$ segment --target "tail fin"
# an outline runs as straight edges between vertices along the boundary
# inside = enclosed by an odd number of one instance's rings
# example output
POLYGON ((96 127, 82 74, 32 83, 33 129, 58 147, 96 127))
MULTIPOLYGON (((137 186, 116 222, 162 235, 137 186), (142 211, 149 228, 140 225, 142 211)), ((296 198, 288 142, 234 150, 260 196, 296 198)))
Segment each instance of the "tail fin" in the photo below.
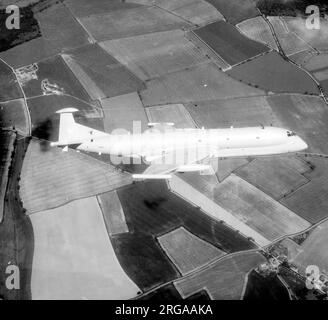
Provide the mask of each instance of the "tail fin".
POLYGON ((60 114, 59 133, 59 137, 57 142, 51 142, 50 145, 53 146, 66 146, 74 144, 82 144, 85 140, 106 135, 106 133, 96 130, 80 124, 76 123, 72 114, 80 110, 73 108, 66 108, 57 111, 56 113, 60 114))
POLYGON ((56 113, 60 114, 59 135, 59 139, 58 139, 61 144, 65 145, 69 144, 76 139, 76 135, 75 133, 76 127, 75 129, 76 125, 73 115, 73 113, 79 111, 78 109, 72 108, 67 108, 57 111, 56 113))

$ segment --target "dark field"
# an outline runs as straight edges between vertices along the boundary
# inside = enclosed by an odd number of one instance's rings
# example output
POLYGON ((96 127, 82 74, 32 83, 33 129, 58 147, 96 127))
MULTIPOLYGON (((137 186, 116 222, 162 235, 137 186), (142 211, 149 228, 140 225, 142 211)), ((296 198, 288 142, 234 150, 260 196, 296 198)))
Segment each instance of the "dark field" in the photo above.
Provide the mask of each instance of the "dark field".
POLYGON ((271 52, 260 57, 241 65, 235 67, 231 70, 227 71, 227 73, 237 80, 241 81, 250 85, 257 86, 261 89, 271 92, 286 92, 291 93, 314 94, 319 95, 319 89, 313 80, 304 72, 283 59, 277 52, 271 52))
POLYGON ((28 139, 19 139, 17 142, 12 163, 10 169, 8 186, 5 198, 4 219, 0 226, 0 243, 5 244, 1 246, 0 255, 0 296, 7 300, 12 300, 31 299, 31 293, 30 286, 34 241, 33 231, 30 219, 25 215, 19 195, 19 190, 18 183, 25 152, 28 145, 28 139), (18 265, 20 272, 20 290, 8 290, 4 284, 8 275, 5 273, 6 267, 10 264, 18 265))
POLYGON ((19 98, 18 100, 14 100, 4 103, 0 103, 0 127, 3 128, 14 128, 23 134, 27 135, 29 132, 29 128, 27 112, 24 100, 19 98))
POLYGON ((95 99, 100 98, 111 97, 142 90, 145 89, 143 82, 139 79, 125 67, 96 44, 94 45, 88 45, 68 52, 65 56, 65 60, 75 75, 80 81, 91 97, 95 99), (92 89, 92 85, 96 87, 93 91, 92 89))
POLYGON ((144 291, 148 290, 158 285, 178 278, 180 275, 178 271, 170 261, 162 250, 160 246, 152 236, 144 233, 132 232, 111 237, 111 240, 118 259, 122 267, 127 274, 138 287, 144 291))
POLYGON ((255 2, 251 0, 231 0, 227 1, 223 0, 206 0, 211 4, 231 23, 236 24, 246 19, 254 17, 260 15, 256 8, 255 2))
POLYGON ((141 288, 148 289, 158 284, 177 278, 178 272, 165 254, 161 249, 155 238, 181 226, 184 226, 189 231, 206 241, 227 252, 239 251, 254 248, 253 244, 237 233, 225 226, 203 214, 197 209, 167 190, 166 182, 158 181, 153 182, 137 183, 133 185, 117 191, 123 208, 130 233, 118 236, 112 238, 115 250, 124 269, 137 284, 141 288))
POLYGON ((246 290, 244 295, 243 300, 255 300, 259 301, 264 300, 278 301, 283 300, 290 300, 289 295, 287 290, 276 275, 272 275, 264 277, 258 273, 254 270, 249 274, 246 290))
POLYGON ((198 36, 216 52, 227 62, 231 65, 233 65, 268 51, 270 49, 262 44, 258 42, 252 40, 248 38, 243 35, 233 26, 223 21, 219 21, 206 26, 201 28, 194 31, 198 36))
POLYGON ((61 3, 51 3, 48 7, 46 6, 37 12, 34 16, 40 27, 41 35, 42 36, 0 53, 0 57, 3 59, 15 68, 30 64, 32 63, 49 57, 71 48, 75 48, 89 43, 87 35, 65 6, 61 3))
POLYGON ((0 89, 1 87, 0 96, 0 102, 19 98, 23 97, 22 93, 18 84, 15 76, 12 71, 5 63, 0 60, 0 89))

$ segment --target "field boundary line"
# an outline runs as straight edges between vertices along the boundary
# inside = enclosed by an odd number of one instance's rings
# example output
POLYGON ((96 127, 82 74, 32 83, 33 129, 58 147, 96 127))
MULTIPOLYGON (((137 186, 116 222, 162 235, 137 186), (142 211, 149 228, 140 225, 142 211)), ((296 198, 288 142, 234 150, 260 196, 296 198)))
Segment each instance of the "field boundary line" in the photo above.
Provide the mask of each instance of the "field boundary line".
POLYGON ((80 22, 79 18, 75 17, 75 16, 72 11, 66 4, 63 0, 62 4, 63 2, 64 7, 66 7, 66 8, 72 17, 81 27, 86 33, 93 44, 97 42, 95 38, 91 35, 84 25, 80 22))
POLYGON ((27 103, 27 101, 25 93, 15 71, 15 69, 4 60, 0 57, 0 60, 10 68, 15 77, 18 84, 23 95, 24 102, 26 110, 26 114, 28 115, 28 123, 29 127, 28 130, 28 134, 31 135, 32 131, 32 125, 30 112, 27 103))
POLYGON ((257 253, 263 257, 265 258, 261 252, 261 248, 255 248, 253 249, 252 249, 230 253, 223 256, 219 257, 211 262, 198 269, 194 270, 191 272, 176 279, 171 280, 155 287, 147 291, 142 293, 142 294, 130 299, 131 300, 136 300, 141 297, 145 296, 165 286, 172 283, 175 287, 174 282, 178 281, 183 280, 188 277, 193 276, 200 272, 202 272, 213 266, 214 264, 218 263, 222 260, 225 259, 229 259, 232 257, 237 256, 243 254, 253 253, 257 253))
MULTIPOLYGON (((223 73, 224 72, 231 69, 231 65, 224 59, 208 44, 204 41, 193 31, 197 29, 197 28, 194 29, 189 31, 196 37, 196 39, 200 41, 201 45, 202 44, 212 52, 216 57, 224 62, 230 68, 228 68, 224 70, 222 69, 223 73)), ((215 63, 214 60, 213 62, 215 63)))

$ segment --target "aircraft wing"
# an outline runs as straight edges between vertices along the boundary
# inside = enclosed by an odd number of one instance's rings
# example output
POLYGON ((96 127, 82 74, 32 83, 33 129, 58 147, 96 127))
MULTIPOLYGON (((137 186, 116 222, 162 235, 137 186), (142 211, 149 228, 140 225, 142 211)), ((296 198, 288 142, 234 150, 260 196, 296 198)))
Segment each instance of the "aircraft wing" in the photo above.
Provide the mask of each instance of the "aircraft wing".
POLYGON ((207 159, 210 155, 203 152, 199 152, 199 148, 193 150, 191 149, 187 151, 185 150, 163 151, 162 150, 162 154, 154 155, 146 157, 146 160, 151 163, 149 167, 141 174, 137 174, 133 175, 133 179, 167 179, 171 178, 171 173, 176 172, 211 171, 212 169, 211 165, 198 163, 203 160, 207 159), (182 152, 188 155, 184 158, 182 155, 182 152))

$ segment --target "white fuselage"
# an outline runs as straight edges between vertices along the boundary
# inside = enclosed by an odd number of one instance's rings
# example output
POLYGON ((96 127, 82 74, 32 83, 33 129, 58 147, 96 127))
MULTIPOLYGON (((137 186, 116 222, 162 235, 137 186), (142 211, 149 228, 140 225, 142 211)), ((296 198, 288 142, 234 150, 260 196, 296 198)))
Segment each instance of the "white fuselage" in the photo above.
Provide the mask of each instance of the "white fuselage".
POLYGON ((307 144, 299 137, 288 130, 274 127, 251 127, 247 128, 211 129, 172 129, 161 132, 157 130, 150 130, 144 133, 117 135, 108 134, 91 136, 78 146, 78 149, 91 152, 129 156, 133 156, 153 154, 157 154, 166 150, 170 151, 185 149, 201 148, 205 149, 210 153, 209 156, 226 157, 259 156, 287 153, 300 151, 307 148, 307 144))

